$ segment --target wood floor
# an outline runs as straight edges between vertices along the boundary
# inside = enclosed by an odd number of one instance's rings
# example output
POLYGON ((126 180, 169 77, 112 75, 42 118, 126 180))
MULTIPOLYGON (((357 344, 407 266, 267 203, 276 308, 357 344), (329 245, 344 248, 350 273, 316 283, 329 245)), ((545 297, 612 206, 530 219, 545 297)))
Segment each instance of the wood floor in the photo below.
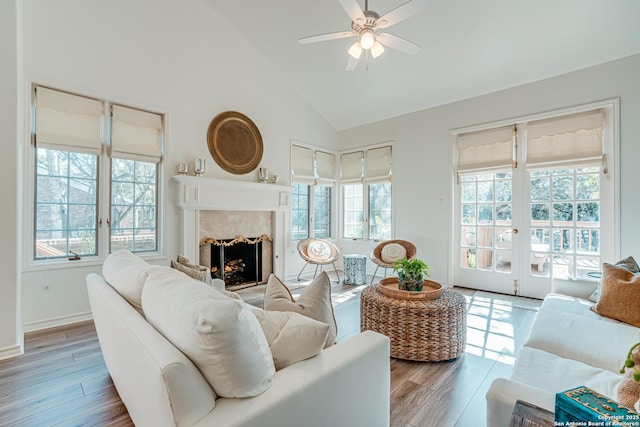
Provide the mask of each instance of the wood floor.
MULTIPOLYGON (((457 289, 465 295, 468 303, 467 347, 464 356, 454 362, 440 363, 423 363, 391 359, 391 425, 395 427, 462 426, 482 427, 486 424, 485 393, 494 378, 509 375, 515 355, 525 339, 540 301, 462 289, 457 289)), ((106 369, 92 321, 28 334, 25 337, 25 354, 20 357, 0 362, 0 426, 129 426, 133 425, 123 404, 120 400, 106 369)), ((333 297, 340 341, 359 333, 359 296, 363 287, 334 284, 333 297)))

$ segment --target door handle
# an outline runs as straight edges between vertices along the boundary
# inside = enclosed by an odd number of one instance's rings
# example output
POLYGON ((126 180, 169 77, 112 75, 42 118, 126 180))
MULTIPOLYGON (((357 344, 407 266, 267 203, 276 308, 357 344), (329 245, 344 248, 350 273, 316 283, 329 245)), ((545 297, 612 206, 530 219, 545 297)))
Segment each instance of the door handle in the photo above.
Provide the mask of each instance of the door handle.
POLYGON ((519 230, 517 228, 513 228, 515 229, 512 229, 512 233, 514 234, 518 234, 519 230))

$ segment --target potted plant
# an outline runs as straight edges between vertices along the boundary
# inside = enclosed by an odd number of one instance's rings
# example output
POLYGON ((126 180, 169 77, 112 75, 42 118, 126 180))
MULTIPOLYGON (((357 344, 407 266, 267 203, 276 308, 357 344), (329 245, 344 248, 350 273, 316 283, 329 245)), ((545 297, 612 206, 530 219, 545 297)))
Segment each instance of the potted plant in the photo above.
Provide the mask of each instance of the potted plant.
POLYGON ((432 268, 423 261, 423 260, 415 258, 411 260, 405 258, 394 261, 394 272, 397 272, 398 276, 398 289, 408 291, 422 291, 424 282, 424 275, 429 276, 429 271, 432 268))

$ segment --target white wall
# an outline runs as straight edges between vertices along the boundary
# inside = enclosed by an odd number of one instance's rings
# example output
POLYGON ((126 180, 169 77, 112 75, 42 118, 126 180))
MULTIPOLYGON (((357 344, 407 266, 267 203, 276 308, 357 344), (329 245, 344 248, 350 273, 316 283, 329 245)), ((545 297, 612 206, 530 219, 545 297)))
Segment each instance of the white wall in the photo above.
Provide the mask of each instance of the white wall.
MULTIPOLYGON (((217 114, 229 110, 239 111, 250 117, 258 126, 264 142, 264 152, 261 164, 280 176, 283 184, 289 181, 289 146, 291 138, 319 145, 337 146, 337 132, 282 77, 258 51, 254 50, 202 0, 123 0, 101 1, 71 0, 22 0, 24 5, 24 70, 26 79, 135 106, 167 111, 169 120, 166 139, 164 192, 165 202, 164 216, 165 256, 153 261, 167 266, 169 258, 175 257, 178 246, 178 212, 175 206, 175 182, 171 180, 179 162, 191 162, 196 157, 206 158, 206 177, 257 182, 257 172, 239 176, 227 173, 216 165, 208 151, 206 137, 208 125, 217 114)), ((83 277, 89 272, 100 271, 99 263, 82 268, 46 269, 26 269, 23 273, 23 321, 26 331, 86 318, 90 315, 83 277)), ((13 176, 4 167, 1 173, 8 177, 11 192, 15 193, 13 176)), ((13 101, 6 104, 13 114, 13 101)), ((15 220, 6 225, 13 229, 15 220)))
POLYGON ((2 241, 0 248, 0 269, 2 276, 0 283, 0 359, 18 354, 21 350, 21 338, 19 318, 19 252, 16 248, 19 240, 18 228, 16 224, 20 212, 19 191, 15 178, 18 174, 18 134, 19 122, 18 117, 19 57, 17 7, 16 1, 1 1, 0 6, 0 75, 0 145, 2 152, 0 156, 0 170, 3 176, 0 180, 0 193, 2 197, 2 209, 0 209, 0 234, 2 241))
POLYGON ((637 185, 640 181, 640 169, 637 165, 640 152, 640 54, 627 58, 541 81, 415 113, 340 132, 339 136, 341 147, 353 147, 389 140, 395 140, 393 159, 394 220, 396 237, 413 241, 418 248, 418 255, 433 267, 432 277, 447 283, 451 249, 449 236, 451 232, 452 168, 450 130, 463 127, 533 114, 616 97, 621 98, 621 166, 620 256, 632 255, 640 257, 640 223, 637 219, 640 208, 637 185))

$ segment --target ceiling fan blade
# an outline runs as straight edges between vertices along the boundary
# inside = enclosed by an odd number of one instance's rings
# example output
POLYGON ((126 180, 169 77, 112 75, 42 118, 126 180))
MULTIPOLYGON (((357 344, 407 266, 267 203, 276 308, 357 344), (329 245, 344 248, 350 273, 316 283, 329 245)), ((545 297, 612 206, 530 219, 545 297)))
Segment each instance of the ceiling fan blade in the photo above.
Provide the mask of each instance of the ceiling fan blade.
POLYGON ((407 54, 415 55, 420 51, 421 47, 403 38, 387 33, 377 33, 377 41, 381 44, 407 54))
POLYGON ((376 29, 387 28, 395 24, 416 14, 426 7, 431 0, 409 0, 409 1, 397 7, 379 18, 376 24, 376 29))
POLYGON ((346 71, 353 71, 356 67, 359 61, 359 57, 357 58, 350 55, 348 55, 348 60, 346 66, 346 71))
POLYGON ((301 38, 298 40, 300 44, 305 44, 324 41, 338 39, 349 37, 355 35, 352 31, 345 31, 341 32, 338 32, 322 34, 301 38))
POLYGON ((358 4, 356 0, 338 0, 351 19, 352 21, 356 22, 360 20, 364 22, 365 18, 364 14, 361 8, 358 4))

